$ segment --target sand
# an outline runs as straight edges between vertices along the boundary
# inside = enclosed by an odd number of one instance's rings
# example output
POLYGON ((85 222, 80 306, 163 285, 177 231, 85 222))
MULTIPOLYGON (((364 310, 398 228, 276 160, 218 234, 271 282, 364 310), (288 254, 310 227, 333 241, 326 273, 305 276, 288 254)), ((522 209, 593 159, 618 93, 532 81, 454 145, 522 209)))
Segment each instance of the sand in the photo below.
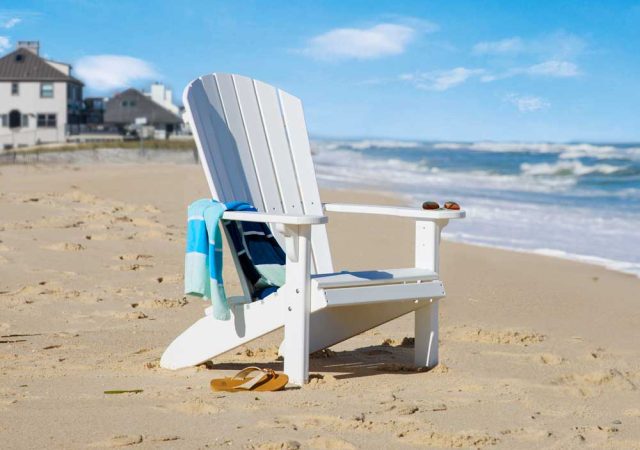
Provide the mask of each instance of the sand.
MULTIPOLYGON (((183 248, 186 204, 208 193, 200 167, 191 164, 97 165, 75 166, 0 166, 0 440, 2 448, 85 448, 89 447, 176 448, 340 449, 417 448, 640 448, 640 279, 594 266, 554 258, 444 242, 441 273, 449 296, 441 302, 441 365, 428 373, 411 370, 412 344, 413 317, 405 316, 334 347, 311 360, 312 379, 308 385, 276 393, 221 394, 209 391, 208 380, 255 364, 281 370, 276 351, 282 334, 274 333, 199 367, 173 372, 157 367, 164 346, 202 314, 205 302, 182 296, 183 248), (104 394, 108 390, 141 390, 136 393, 104 394)), ((397 219, 331 215, 329 229, 336 269, 407 267, 412 263, 413 223, 397 219)), ((323 201, 399 202, 381 194, 323 190, 323 201)), ((225 273, 229 295, 241 292, 227 254, 225 273)))

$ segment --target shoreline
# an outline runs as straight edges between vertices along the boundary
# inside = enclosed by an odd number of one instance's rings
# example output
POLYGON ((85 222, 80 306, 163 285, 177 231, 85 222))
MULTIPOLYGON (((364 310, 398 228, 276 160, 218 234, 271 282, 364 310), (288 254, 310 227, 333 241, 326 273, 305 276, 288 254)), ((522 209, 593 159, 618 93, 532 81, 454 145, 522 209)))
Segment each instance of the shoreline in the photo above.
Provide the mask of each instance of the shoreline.
MULTIPOLYGON (((575 254, 561 250, 549 248, 543 248, 531 249, 507 246, 487 244, 454 237, 452 233, 448 233, 446 227, 442 234, 442 241, 451 242, 475 247, 493 249, 523 254, 555 258, 576 263, 603 268, 610 271, 634 277, 640 279, 640 269, 636 268, 637 264, 631 263, 626 261, 614 260, 596 256, 575 254), (625 266, 633 266, 635 269, 625 269, 625 266)), ((338 187, 324 186, 321 183, 320 188, 321 192, 341 192, 347 194, 351 193, 368 194, 382 198, 388 198, 392 203, 388 204, 398 204, 403 206, 418 207, 412 200, 411 194, 395 194, 392 192, 379 190, 374 187, 368 189, 365 187, 355 187, 351 189, 342 186, 338 187), (403 202, 399 203, 398 200, 402 198, 403 202)), ((461 205, 463 210, 465 205, 461 205)))

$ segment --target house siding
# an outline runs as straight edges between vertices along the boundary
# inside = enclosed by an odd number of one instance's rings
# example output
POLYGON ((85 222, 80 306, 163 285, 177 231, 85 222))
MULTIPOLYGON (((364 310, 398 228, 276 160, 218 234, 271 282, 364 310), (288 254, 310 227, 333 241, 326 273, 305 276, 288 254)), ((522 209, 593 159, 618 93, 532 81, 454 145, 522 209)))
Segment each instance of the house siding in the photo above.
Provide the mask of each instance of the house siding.
POLYGON ((41 143, 63 142, 66 138, 68 91, 68 82, 52 82, 54 94, 52 98, 41 98, 40 94, 41 82, 29 81, 1 81, 0 86, 0 115, 8 115, 11 110, 19 110, 22 115, 28 115, 28 126, 12 131, 8 126, 8 120, 3 127, 0 121, 0 149, 9 146, 29 146, 41 143), (37 128, 37 114, 56 114, 57 127, 53 128, 37 128), (11 84, 19 82, 19 95, 11 95, 11 84))

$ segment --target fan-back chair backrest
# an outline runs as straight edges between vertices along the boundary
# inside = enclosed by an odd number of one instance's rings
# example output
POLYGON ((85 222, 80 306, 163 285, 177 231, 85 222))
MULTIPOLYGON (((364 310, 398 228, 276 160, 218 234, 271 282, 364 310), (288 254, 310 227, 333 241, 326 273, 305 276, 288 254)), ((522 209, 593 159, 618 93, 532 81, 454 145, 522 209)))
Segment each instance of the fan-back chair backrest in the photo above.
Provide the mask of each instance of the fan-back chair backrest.
MULTIPOLYGON (((301 101, 297 98, 260 81, 237 75, 213 73, 194 80, 185 89, 183 98, 208 183, 213 197, 222 202, 245 201, 255 206, 259 211, 297 215, 308 214, 323 215, 301 101)), ((318 273, 333 273, 327 233, 325 225, 314 225, 312 231, 312 270, 318 273)), ((273 230, 279 242, 284 242, 277 232, 273 230)))

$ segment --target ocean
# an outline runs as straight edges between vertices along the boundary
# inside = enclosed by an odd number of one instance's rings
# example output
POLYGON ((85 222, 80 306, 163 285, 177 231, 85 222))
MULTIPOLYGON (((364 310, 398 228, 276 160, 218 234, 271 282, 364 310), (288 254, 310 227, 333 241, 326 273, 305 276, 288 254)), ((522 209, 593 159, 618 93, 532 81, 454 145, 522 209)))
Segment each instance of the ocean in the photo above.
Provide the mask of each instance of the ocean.
POLYGON ((424 200, 457 201, 467 212, 467 219, 451 221, 442 236, 448 240, 562 257, 602 265, 612 269, 640 276, 640 144, 538 143, 513 143, 479 142, 468 143, 377 140, 313 140, 312 148, 319 181, 322 187, 385 191, 399 196, 399 202, 419 206, 424 200))

